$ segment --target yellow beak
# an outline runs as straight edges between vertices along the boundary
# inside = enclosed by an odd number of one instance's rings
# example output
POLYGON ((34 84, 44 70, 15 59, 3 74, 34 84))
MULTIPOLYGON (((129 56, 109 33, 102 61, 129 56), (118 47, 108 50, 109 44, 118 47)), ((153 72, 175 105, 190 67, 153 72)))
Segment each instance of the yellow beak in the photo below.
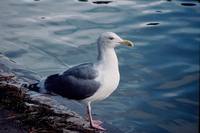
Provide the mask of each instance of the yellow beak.
POLYGON ((128 40, 123 40, 123 41, 119 43, 127 46, 132 47, 134 46, 133 42, 132 42, 128 40))

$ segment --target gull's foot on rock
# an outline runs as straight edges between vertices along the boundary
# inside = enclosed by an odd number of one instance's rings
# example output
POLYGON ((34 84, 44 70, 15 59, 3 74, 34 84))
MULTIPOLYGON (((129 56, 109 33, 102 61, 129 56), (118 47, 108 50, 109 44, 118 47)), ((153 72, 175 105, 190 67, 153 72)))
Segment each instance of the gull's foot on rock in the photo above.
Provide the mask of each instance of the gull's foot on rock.
POLYGON ((97 125, 101 125, 103 122, 99 120, 93 120, 93 123, 97 125))
POLYGON ((99 130, 105 131, 107 130, 98 124, 92 123, 91 127, 99 130))

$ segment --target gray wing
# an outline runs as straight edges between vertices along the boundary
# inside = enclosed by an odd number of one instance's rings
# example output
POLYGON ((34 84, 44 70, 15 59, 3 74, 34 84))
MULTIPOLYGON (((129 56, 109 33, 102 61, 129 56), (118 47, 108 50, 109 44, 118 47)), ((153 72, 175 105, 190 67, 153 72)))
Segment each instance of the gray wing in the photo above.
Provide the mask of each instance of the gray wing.
POLYGON ((57 75, 52 75, 47 78, 45 82, 45 87, 48 91, 53 92, 68 98, 70 99, 74 99, 79 100, 84 99, 91 96, 97 91, 100 86, 100 83, 94 80, 98 75, 98 73, 94 68, 93 64, 91 63, 85 63, 71 68, 66 71, 61 75, 55 74, 57 75))
POLYGON ((77 66, 73 67, 69 69, 63 73, 63 76, 69 76, 69 75, 73 76, 77 78, 84 79, 93 79, 97 77, 98 75, 97 71, 94 69, 94 65, 91 63, 84 63, 86 64, 81 64, 77 66))

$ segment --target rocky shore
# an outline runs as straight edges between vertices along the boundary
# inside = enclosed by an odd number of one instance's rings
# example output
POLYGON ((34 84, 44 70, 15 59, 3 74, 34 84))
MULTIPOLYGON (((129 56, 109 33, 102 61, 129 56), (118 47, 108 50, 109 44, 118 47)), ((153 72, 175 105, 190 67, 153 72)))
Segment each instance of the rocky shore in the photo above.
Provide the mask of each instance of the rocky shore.
POLYGON ((0 132, 13 132, 13 131, 22 133, 23 132, 44 132, 42 133, 48 132, 48 133, 52 132, 60 133, 58 132, 83 133, 92 133, 101 132, 90 128, 90 127, 88 122, 75 112, 70 110, 68 107, 61 105, 55 100, 45 95, 40 94, 30 91, 26 88, 21 86, 23 82, 24 83, 32 83, 39 79, 37 75, 30 71, 28 71, 21 66, 16 64, 16 63, 2 55, 0 55, 0 126, 1 124, 0 132))

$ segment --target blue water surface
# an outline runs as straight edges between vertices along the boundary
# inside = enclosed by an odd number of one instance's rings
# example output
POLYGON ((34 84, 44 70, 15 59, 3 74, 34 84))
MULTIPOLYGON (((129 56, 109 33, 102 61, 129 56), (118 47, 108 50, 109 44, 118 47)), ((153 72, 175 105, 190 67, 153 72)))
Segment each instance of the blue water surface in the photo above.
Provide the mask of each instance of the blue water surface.
POLYGON ((96 39, 102 32, 111 31, 115 32, 124 38, 134 41, 136 46, 131 49, 125 47, 121 47, 116 50, 119 60, 121 79, 119 87, 110 97, 103 101, 93 105, 94 116, 104 121, 126 133, 198 133, 199 109, 199 69, 200 37, 200 2, 196 0, 114 0, 112 1, 90 0, 0 0, 0 52, 19 63, 43 76, 63 71, 68 68, 81 62, 96 61, 96 39))

